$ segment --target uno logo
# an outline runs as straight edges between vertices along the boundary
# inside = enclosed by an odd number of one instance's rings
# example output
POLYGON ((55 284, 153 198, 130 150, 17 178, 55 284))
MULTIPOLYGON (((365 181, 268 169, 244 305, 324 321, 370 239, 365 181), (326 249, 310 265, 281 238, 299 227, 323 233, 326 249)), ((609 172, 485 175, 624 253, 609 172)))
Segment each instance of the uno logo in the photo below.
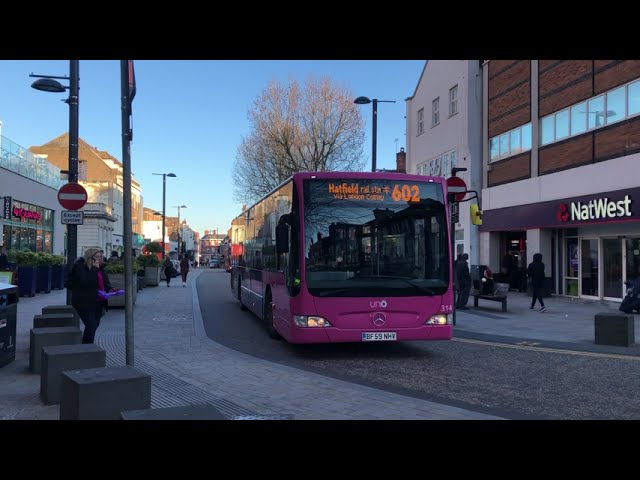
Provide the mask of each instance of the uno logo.
POLYGON ((386 300, 381 300, 383 301, 370 301, 370 307, 373 308, 385 308, 387 307, 387 303, 386 300))

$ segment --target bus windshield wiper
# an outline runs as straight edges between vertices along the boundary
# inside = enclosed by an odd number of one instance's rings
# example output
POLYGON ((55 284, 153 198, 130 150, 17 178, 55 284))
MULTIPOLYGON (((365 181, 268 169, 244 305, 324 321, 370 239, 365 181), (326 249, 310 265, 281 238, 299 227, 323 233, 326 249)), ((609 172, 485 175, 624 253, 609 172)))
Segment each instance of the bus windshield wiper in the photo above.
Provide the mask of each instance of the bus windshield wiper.
POLYGON ((383 276, 359 276, 353 277, 349 280, 358 279, 388 279, 399 280, 429 295, 436 295, 436 292, 431 289, 427 287, 422 286, 414 282, 409 278, 405 277, 391 276, 387 276, 381 275, 383 276))

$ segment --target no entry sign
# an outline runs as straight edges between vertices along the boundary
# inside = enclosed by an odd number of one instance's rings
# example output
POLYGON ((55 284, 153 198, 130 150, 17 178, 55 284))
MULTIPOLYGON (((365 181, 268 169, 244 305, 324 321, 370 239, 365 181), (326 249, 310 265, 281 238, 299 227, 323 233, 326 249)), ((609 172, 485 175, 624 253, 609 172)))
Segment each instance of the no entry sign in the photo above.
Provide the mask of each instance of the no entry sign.
POLYGON ((466 184, 462 178, 458 177, 449 177, 447 180, 448 193, 455 194, 455 201, 462 201, 466 195, 467 189, 466 184))
POLYGON ((87 193, 83 186, 77 183, 67 183, 61 187, 58 193, 58 199, 61 206, 69 210, 77 210, 83 207, 87 201, 87 193))

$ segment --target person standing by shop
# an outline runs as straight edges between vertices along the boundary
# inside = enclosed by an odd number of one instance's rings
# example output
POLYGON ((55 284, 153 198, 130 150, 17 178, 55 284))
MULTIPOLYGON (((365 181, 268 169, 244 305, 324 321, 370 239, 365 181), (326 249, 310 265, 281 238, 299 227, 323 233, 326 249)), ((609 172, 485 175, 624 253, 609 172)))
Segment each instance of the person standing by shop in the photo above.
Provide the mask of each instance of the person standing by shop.
POLYGON ((182 278, 183 286, 184 287, 186 287, 187 276, 189 271, 190 271, 190 263, 188 258, 185 254, 180 262, 180 269, 182 278))
POLYGON ((456 275, 460 293, 458 302, 456 307, 463 310, 468 309, 467 304, 470 292, 471 284, 471 277, 468 262, 467 264, 468 254, 464 253, 461 260, 456 262, 456 275))
POLYGON ((103 257, 99 249, 90 248, 85 251, 84 256, 75 262, 64 286, 72 290, 72 305, 76 310, 85 327, 82 340, 83 344, 94 343, 95 334, 104 312, 105 302, 104 298, 99 295, 99 291, 107 292, 112 290, 108 275, 101 267, 103 257))
POLYGON ((541 307, 540 312, 545 312, 546 310, 542 296, 542 292, 545 278, 545 267, 542 261, 542 254, 536 253, 533 257, 533 262, 528 265, 527 273, 531 281, 532 293, 532 301, 530 309, 534 309, 535 307, 536 299, 539 300, 541 307))

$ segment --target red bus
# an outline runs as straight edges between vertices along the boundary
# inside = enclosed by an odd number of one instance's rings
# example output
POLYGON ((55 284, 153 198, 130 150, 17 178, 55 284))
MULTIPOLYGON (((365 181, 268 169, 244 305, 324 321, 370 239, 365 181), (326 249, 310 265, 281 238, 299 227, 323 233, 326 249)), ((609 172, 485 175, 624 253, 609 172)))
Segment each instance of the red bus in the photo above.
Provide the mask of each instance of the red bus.
POLYGON ((393 173, 339 172, 305 173, 296 174, 232 221, 231 290, 243 309, 249 309, 264 321, 270 337, 282 337, 292 343, 312 343, 421 340, 450 340, 452 335, 453 293, 446 183, 444 178, 393 173))

